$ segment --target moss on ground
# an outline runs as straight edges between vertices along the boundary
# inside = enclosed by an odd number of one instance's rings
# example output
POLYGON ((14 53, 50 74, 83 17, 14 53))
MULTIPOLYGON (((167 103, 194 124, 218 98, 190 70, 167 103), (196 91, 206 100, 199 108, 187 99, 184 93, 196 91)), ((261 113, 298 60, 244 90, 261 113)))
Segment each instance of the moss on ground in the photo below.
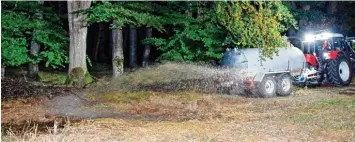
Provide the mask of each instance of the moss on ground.
POLYGON ((93 82, 94 81, 91 75, 87 72, 85 75, 84 80, 84 82, 85 84, 89 84, 93 82))
POLYGON ((72 85, 82 87, 85 85, 89 84, 93 82, 93 79, 89 72, 84 70, 84 69, 80 67, 75 67, 77 68, 73 68, 69 74, 69 76, 66 81, 66 83, 72 85))
POLYGON ((39 72, 39 81, 44 82, 42 83, 57 84, 59 85, 64 84, 66 83, 67 75, 66 73, 61 73, 45 72, 39 72))

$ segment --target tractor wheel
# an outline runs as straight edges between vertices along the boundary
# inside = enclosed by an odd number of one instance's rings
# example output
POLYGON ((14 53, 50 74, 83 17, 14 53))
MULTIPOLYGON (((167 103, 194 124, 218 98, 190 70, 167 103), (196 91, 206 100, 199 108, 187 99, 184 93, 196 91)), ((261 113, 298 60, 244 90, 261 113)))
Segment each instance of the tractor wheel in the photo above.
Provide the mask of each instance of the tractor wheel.
POLYGON ((276 96, 276 92, 277 84, 275 80, 272 76, 266 76, 262 81, 256 84, 256 92, 260 97, 267 98, 275 97, 276 96))
POLYGON ((291 94, 293 87, 292 83, 292 79, 291 75, 287 74, 282 74, 278 76, 277 85, 277 89, 276 91, 277 95, 282 96, 289 96, 291 94))
POLYGON ((351 66, 349 61, 343 54, 339 54, 336 60, 333 60, 328 63, 327 68, 327 75, 328 79, 333 85, 338 86, 345 86, 349 85, 352 79, 352 71, 351 66))

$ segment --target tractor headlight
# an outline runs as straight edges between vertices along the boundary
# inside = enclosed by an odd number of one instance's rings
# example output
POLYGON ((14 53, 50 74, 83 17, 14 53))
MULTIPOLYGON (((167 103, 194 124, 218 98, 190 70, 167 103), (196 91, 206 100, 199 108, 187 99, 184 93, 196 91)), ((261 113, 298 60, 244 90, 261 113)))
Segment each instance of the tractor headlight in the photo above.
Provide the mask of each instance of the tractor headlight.
POLYGON ((330 59, 330 57, 329 53, 326 52, 324 53, 323 54, 324 59, 330 59))

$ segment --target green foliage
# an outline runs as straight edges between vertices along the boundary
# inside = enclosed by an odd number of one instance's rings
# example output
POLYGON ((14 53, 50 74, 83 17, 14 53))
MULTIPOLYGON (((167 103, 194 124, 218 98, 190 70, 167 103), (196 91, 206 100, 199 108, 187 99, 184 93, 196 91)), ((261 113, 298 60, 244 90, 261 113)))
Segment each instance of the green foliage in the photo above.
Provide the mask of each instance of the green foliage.
POLYGON ((45 62, 47 67, 57 68, 68 62, 67 51, 67 34, 63 27, 62 23, 58 15, 54 13, 52 9, 45 7, 37 2, 3 2, 3 9, 1 12, 2 18, 1 16, 2 42, 2 65, 9 66, 18 66, 27 63, 27 62, 36 63, 43 61, 45 62), (29 57, 28 48, 32 40, 33 40, 43 46, 38 57, 29 57))
POLYGON ((274 52, 277 52, 276 47, 283 46, 283 40, 281 33, 291 26, 295 26, 296 23, 287 7, 280 2, 176 2, 170 1, 168 2, 97 2, 88 12, 88 23, 91 24, 95 22, 107 22, 114 21, 111 26, 114 28, 123 26, 127 24, 133 24, 139 26, 153 27, 162 32, 166 32, 164 26, 173 26, 173 32, 170 37, 154 38, 145 39, 142 43, 154 45, 164 53, 157 60, 192 61, 197 61, 216 60, 221 58, 221 54, 225 48, 238 46, 241 47, 262 48, 262 56, 271 57, 274 52))
POLYGON ((2 50, 1 49, 2 60, 2 64, 8 66, 18 66, 23 64, 29 61, 29 58, 27 54, 27 39, 24 31, 25 31, 31 28, 26 24, 30 22, 23 13, 4 13, 2 12, 1 20, 2 30, 1 38, 2 38, 1 44, 2 50))
POLYGON ((247 1, 243 2, 218 2, 217 4, 216 13, 219 20, 220 24, 224 26, 226 30, 231 34, 232 40, 236 45, 240 47, 255 48, 261 48, 262 57, 267 57, 271 58, 276 51, 277 54, 277 47, 281 47, 285 46, 283 38, 281 34, 291 26, 295 26, 296 22, 287 7, 280 2, 273 1, 265 2, 254 2, 247 1))
POLYGON ((163 18, 162 17, 154 15, 155 14, 149 13, 153 10, 149 7, 150 2, 110 2, 106 1, 101 3, 95 3, 97 4, 93 6, 86 12, 88 15, 88 25, 92 24, 96 22, 105 22, 116 21, 111 24, 112 29, 113 28, 120 28, 124 26, 126 24, 132 24, 138 26, 142 26, 153 27, 161 31, 164 31, 164 27, 163 27, 165 23, 163 18), (143 5, 146 4, 148 5, 143 5))
POLYGON ((201 7, 206 2, 167 2, 168 8, 164 10, 163 16, 167 24, 174 26, 174 32, 172 36, 168 38, 153 38, 147 39, 142 42, 145 44, 151 44, 155 46, 160 50, 164 52, 157 60, 189 61, 201 61, 212 60, 221 58, 221 53, 224 49, 222 45, 228 33, 223 32, 223 28, 218 24, 213 12, 207 7, 201 7), (198 17, 190 16, 186 13, 198 13, 201 15, 198 17))
POLYGON ((272 57, 273 53, 277 52, 276 47, 280 47, 284 46, 284 41, 281 33, 291 26, 296 26, 296 22, 287 7, 280 2, 220 2, 208 3, 213 5, 213 7, 203 2, 188 2, 185 10, 180 10, 182 6, 178 9, 170 8, 174 13, 174 17, 168 24, 175 25, 174 35, 168 39, 158 38, 146 39, 143 43, 156 45, 163 53, 157 60, 193 61, 219 59, 223 50, 228 47, 233 47, 237 46, 243 48, 260 48, 262 53, 260 57, 272 57), (186 11, 192 12, 196 11, 200 12, 201 17, 193 17, 187 16, 186 11))

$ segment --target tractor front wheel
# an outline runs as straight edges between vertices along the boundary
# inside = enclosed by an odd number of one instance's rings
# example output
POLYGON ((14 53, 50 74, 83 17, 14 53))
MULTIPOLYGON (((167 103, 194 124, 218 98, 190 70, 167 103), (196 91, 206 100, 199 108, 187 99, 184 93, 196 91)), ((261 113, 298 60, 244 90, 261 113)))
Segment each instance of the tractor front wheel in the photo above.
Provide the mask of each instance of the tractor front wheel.
POLYGON ((352 79, 352 70, 348 59, 343 54, 339 54, 336 60, 333 60, 328 63, 327 68, 327 75, 328 79, 333 85, 338 86, 345 86, 349 85, 352 79))

